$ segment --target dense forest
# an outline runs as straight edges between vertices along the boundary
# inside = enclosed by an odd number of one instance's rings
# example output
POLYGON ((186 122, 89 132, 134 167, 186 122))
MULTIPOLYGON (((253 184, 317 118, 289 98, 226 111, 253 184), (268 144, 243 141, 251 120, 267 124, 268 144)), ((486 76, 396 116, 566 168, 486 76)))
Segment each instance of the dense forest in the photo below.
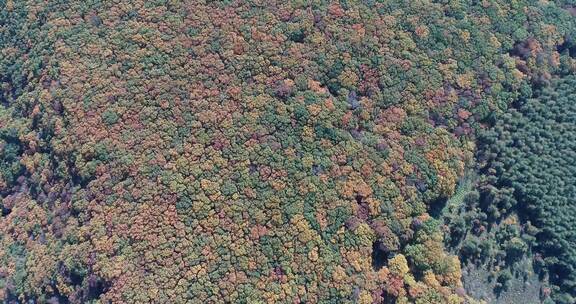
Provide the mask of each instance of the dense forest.
POLYGON ((494 247, 504 248, 495 261, 533 254, 552 285, 542 300, 572 304, 576 295, 575 196, 575 71, 576 4, 571 1, 485 0, 400 1, 396 0, 190 1, 168 0, 100 1, 0 0, 0 299, 8 303, 477 303, 461 282, 461 261, 491 257, 467 235, 489 235, 494 247), (462 201, 463 210, 445 219, 438 214, 468 170, 477 171, 478 179, 462 201), (450 244, 466 243, 453 255, 450 244))
MULTIPOLYGON (((534 261, 549 272, 552 296, 558 303, 576 303, 576 214, 576 123, 576 77, 568 76, 554 80, 535 97, 522 102, 508 113, 500 116, 494 126, 480 135, 480 159, 483 174, 480 184, 479 204, 483 216, 488 222, 505 218, 514 209, 522 221, 507 222, 507 228, 501 231, 507 231, 510 237, 497 243, 503 245, 506 259, 512 261, 534 248, 534 261)), ((489 255, 488 251, 480 256, 489 255)))
POLYGON ((574 303, 576 294, 575 276, 576 254, 575 204, 576 168, 575 158, 576 148, 576 77, 565 75, 551 80, 549 85, 535 93, 532 98, 520 100, 508 111, 499 115, 492 126, 479 132, 477 166, 478 175, 446 207, 448 214, 445 219, 449 229, 445 240, 448 246, 456 248, 462 261, 484 264, 489 270, 493 271, 498 291, 506 290, 515 275, 525 280, 531 270, 522 262, 524 258, 530 259, 541 277, 546 277, 550 286, 543 289, 542 297, 552 304, 552 299, 559 303, 574 303))

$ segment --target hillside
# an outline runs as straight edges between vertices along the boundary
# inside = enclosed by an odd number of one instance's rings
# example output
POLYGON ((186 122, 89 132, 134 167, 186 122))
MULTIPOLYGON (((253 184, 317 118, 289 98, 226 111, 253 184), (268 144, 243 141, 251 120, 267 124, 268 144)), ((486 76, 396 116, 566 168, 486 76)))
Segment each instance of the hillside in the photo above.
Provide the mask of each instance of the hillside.
MULTIPOLYGON (((574 10, 569 1, 256 1, 175 1, 80 1, 0 0, 0 188, 2 215, 0 219, 0 299, 7 303, 458 303, 473 301, 462 287, 460 258, 445 247, 445 226, 435 213, 452 194, 467 168, 493 159, 475 157, 510 124, 510 116, 531 114, 505 114, 521 100, 532 98, 543 88, 554 87, 554 77, 575 72, 571 38, 575 28, 574 10)), ((531 199, 520 204, 545 227, 563 219, 542 219, 548 207, 535 204, 538 193, 526 193, 531 199)), ((493 184, 500 190, 540 185, 537 180, 513 180, 505 175, 493 184)), ((501 213, 487 213, 493 221, 519 204, 485 201, 501 213)), ((546 262, 549 267, 573 267, 572 259, 546 262)), ((575 142, 555 135, 550 138, 569 150, 575 142)), ((562 274, 553 284, 569 289, 573 283, 562 274)), ((552 123, 525 131, 529 138, 543 129, 555 128, 552 123)), ((561 239, 564 232, 551 229, 550 236, 561 239)), ((549 161, 563 167, 560 156, 549 161)), ((545 257, 551 246, 541 244, 545 257)), ((486 166, 480 173, 493 174, 486 166)))

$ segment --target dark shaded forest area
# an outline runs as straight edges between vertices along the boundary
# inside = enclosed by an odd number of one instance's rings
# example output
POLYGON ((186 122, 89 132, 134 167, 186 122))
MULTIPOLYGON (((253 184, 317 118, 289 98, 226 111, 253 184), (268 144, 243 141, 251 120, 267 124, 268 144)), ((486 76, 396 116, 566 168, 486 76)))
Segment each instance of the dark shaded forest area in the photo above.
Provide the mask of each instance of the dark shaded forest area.
POLYGON ((533 270, 551 286, 542 288, 541 295, 547 304, 552 298, 558 303, 574 303, 575 240, 574 231, 575 164, 576 96, 574 92, 575 77, 571 75, 560 75, 530 98, 516 102, 510 110, 497 116, 492 126, 480 132, 478 137, 477 176, 465 186, 460 186, 461 190, 448 207, 444 221, 449 227, 445 241, 448 247, 457 249, 462 262, 473 262, 491 272, 496 284, 496 293, 506 291, 512 283, 514 276, 526 282, 533 270), (525 263, 526 258, 530 261, 534 269, 525 263))

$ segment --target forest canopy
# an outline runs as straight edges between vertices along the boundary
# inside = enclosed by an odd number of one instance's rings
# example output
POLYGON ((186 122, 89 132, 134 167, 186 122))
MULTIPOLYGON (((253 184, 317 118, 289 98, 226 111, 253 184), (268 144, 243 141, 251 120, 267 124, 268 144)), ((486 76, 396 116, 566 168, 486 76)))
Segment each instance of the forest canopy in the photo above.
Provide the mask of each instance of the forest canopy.
MULTIPOLYGON (((566 207, 567 213, 546 217, 556 206, 569 206, 574 184, 558 177, 573 157, 574 137, 562 136, 553 121, 573 124, 574 104, 569 80, 557 82, 554 75, 573 73, 574 2, 568 1, 489 0, 481 1, 235 1, 141 1, 80 1, 0 0, 0 299, 7 303, 203 303, 463 303, 471 300, 462 285, 460 259, 445 249, 443 225, 433 211, 454 193, 459 179, 475 161, 477 137, 490 149, 521 149, 527 158, 511 169, 515 154, 489 154, 496 171, 494 188, 525 192, 527 200, 490 201, 498 210, 522 206, 536 221, 542 239, 559 240, 562 256, 545 264, 562 273, 555 282, 568 298, 574 283, 573 234, 567 224, 575 206, 566 207), (534 92, 554 84, 548 93, 510 114, 502 114, 518 101, 535 96, 534 92), (500 139, 510 127, 523 130, 508 140, 524 143, 518 147, 500 139), (539 203, 553 181, 566 187, 555 188, 539 203), (556 145, 547 145, 532 138, 543 137, 556 145), (536 156, 534 151, 547 152, 550 156, 536 156)), ((554 244, 543 242, 539 245, 547 258, 554 244)))
POLYGON ((536 98, 529 99, 499 118, 495 126, 480 136, 484 176, 482 191, 482 203, 489 218, 497 218, 516 209, 528 224, 523 230, 524 238, 530 240, 529 234, 536 238, 533 245, 538 253, 536 260, 548 269, 551 283, 554 287, 554 298, 560 303, 574 303, 576 299, 576 230, 574 226, 576 211, 576 162, 576 79, 573 75, 553 80, 550 86, 540 92, 536 98))

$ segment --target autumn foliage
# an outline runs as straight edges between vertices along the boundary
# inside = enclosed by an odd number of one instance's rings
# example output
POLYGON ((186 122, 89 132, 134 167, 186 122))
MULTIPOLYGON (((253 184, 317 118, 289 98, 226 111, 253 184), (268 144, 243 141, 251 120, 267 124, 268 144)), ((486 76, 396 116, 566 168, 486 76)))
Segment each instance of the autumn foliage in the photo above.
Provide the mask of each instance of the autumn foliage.
POLYGON ((353 302, 364 303, 462 303, 459 261, 445 252, 438 222, 427 214, 434 202, 451 194, 473 152, 472 136, 479 122, 528 91, 530 83, 560 68, 555 47, 565 39, 570 13, 551 2, 511 1, 384 1, 33 1, 0 1, 0 102, 0 123, 2 216, 0 220, 0 298, 7 302, 179 303, 256 302, 317 303, 353 302), (523 56, 509 53, 520 46, 523 56))

